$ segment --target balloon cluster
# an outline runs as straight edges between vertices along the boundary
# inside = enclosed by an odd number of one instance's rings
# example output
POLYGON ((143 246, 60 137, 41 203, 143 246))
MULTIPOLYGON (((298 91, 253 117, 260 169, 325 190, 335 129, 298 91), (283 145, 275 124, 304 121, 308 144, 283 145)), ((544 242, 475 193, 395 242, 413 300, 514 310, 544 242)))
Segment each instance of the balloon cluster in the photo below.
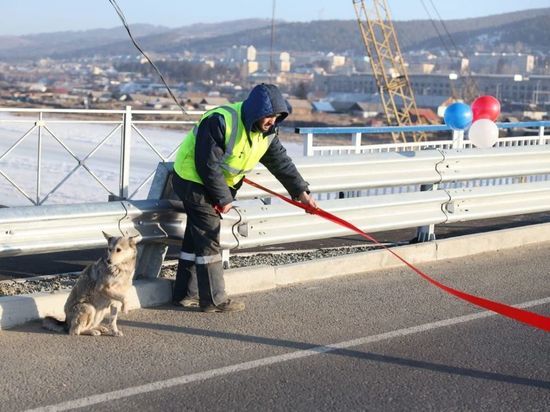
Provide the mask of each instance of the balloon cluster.
POLYGON ((491 147, 498 141, 498 128, 495 123, 500 113, 500 103, 496 98, 487 95, 481 96, 474 100, 471 107, 464 103, 457 102, 452 104, 447 107, 444 113, 444 123, 454 130, 463 130, 468 129, 468 138, 476 147, 485 148, 491 147))

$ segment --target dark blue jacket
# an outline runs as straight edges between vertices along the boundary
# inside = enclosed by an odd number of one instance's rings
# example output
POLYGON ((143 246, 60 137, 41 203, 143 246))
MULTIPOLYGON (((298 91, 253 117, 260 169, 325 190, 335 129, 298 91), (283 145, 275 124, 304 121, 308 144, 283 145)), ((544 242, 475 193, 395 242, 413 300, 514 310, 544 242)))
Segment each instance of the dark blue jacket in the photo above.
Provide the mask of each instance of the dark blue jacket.
MULTIPOLYGON (((201 121, 197 130, 195 149, 195 162, 197 171, 203 182, 206 192, 214 204, 225 205, 232 202, 236 193, 228 187, 219 164, 225 151, 225 122, 222 115, 215 113, 201 121)), ((273 129, 263 135, 278 133, 278 125, 291 113, 291 108, 275 85, 261 84, 254 87, 247 98, 243 103, 241 113, 243 123, 248 133, 252 130, 259 119, 271 115, 280 114, 273 129)), ((304 191, 308 191, 308 185, 299 173, 279 139, 275 137, 260 162, 278 179, 292 197, 296 197, 304 191)))

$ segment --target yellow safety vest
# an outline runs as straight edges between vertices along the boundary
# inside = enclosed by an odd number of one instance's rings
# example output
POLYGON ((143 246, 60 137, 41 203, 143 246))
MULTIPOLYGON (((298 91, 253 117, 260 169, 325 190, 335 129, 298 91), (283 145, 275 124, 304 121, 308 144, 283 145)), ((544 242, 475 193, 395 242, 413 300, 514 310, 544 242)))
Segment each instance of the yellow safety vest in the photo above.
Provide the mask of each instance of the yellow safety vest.
POLYGON ((220 161, 220 166, 228 186, 233 188, 249 172, 256 166, 267 150, 275 135, 264 136, 261 132, 251 132, 248 136, 241 118, 241 112, 242 102, 216 108, 205 113, 195 127, 187 135, 178 149, 174 166, 174 170, 181 178, 201 184, 204 184, 197 172, 195 162, 195 149, 196 135, 200 122, 212 114, 218 113, 224 116, 226 128, 225 135, 225 152, 220 161))

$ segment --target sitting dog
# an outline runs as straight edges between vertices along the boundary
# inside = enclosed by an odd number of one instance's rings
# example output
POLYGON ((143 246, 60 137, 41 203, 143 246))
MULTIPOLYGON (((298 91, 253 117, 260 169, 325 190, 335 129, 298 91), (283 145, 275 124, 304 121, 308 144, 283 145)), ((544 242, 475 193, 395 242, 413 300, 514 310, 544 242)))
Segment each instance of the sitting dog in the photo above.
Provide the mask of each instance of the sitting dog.
POLYGON ((59 332, 67 331, 71 335, 88 335, 97 336, 103 334, 110 334, 114 336, 120 336, 124 335, 117 328, 117 319, 119 310, 127 314, 127 292, 131 287, 136 265, 137 248, 134 238, 108 236, 104 231, 103 234, 108 241, 107 255, 85 268, 71 291, 64 308, 66 317, 64 322, 51 317, 45 317, 43 324, 44 328, 59 332), (101 323, 109 314, 109 322, 108 327, 101 323))

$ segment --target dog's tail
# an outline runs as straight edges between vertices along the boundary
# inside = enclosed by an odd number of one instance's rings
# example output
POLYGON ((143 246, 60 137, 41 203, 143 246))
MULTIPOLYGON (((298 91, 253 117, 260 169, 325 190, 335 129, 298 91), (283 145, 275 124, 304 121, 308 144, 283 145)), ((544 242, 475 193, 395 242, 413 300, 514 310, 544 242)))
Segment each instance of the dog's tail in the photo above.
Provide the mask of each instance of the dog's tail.
POLYGON ((56 332, 60 332, 60 333, 69 331, 68 330, 68 326, 66 322, 67 321, 61 321, 53 317, 49 316, 48 316, 44 318, 42 325, 43 328, 56 332))

